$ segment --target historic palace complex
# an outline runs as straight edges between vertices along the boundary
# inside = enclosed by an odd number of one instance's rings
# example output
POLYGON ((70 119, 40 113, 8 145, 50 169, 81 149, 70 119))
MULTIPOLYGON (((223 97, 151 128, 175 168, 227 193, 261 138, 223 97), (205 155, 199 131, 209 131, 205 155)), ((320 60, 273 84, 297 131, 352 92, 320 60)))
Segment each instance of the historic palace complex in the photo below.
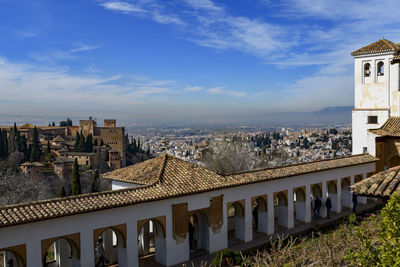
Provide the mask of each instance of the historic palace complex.
MULTIPOLYGON (((0 207, 0 250, 4 250, 6 260, 11 258, 20 266, 94 266, 97 261, 96 249, 101 239, 109 262, 118 266, 175 265, 228 248, 247 247, 268 242, 270 234, 293 233, 313 228, 315 224, 327 221, 326 209, 322 207, 321 220, 315 221, 312 217, 312 202, 317 196, 324 203, 329 196, 332 201, 332 221, 350 214, 352 205, 351 188, 355 183, 362 184, 369 177, 382 177, 381 181, 387 181, 387 175, 375 173, 400 164, 400 65, 400 45, 383 39, 351 53, 355 59, 355 107, 353 111, 353 156, 225 175, 221 175, 206 168, 168 155, 164 155, 124 168, 124 158, 121 156, 121 167, 104 174, 103 177, 112 181, 112 191, 103 192, 0 207), (47 261, 49 251, 55 254, 52 262, 47 261)), ((123 136, 124 132, 111 121, 105 121, 105 128, 98 128, 93 120, 81 122, 79 131, 101 138, 111 145, 113 141, 105 136, 123 136)), ((386 182, 377 190, 372 190, 367 183, 359 191, 359 209, 377 203, 373 197, 386 192, 386 182)), ((115 144, 117 150, 124 150, 123 144, 115 144)), ((74 136, 78 129, 72 128, 70 135, 74 136)))

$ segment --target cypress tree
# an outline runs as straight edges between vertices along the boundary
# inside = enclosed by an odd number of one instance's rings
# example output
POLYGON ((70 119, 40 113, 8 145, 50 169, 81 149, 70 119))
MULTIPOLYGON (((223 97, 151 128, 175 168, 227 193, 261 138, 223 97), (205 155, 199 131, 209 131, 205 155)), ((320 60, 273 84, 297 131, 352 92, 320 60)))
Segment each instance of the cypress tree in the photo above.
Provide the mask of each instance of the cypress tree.
POLYGON ((0 130, 0 158, 4 159, 8 157, 8 148, 7 131, 5 130, 0 130))
POLYGON ((77 195, 81 194, 81 184, 80 179, 79 166, 77 162, 77 160, 75 157, 73 169, 72 187, 72 195, 77 195))
POLYGON ((91 187, 92 193, 99 192, 98 180, 99 176, 99 171, 96 169, 93 176, 92 183, 91 187))
POLYGON ((133 148, 132 148, 134 153, 138 152, 137 151, 137 148, 136 139, 133 139, 133 148))
POLYGON ((40 152, 39 140, 39 136, 38 129, 35 127, 33 131, 32 144, 32 149, 30 157, 30 162, 39 161, 41 150, 40 152))
POLYGON ((18 134, 18 130, 16 126, 16 123, 14 123, 14 125, 10 132, 9 141, 9 147, 8 151, 11 153, 12 152, 14 152, 18 150, 18 144, 16 142, 16 135, 18 134))
POLYGON ((92 134, 89 134, 87 137, 85 144, 85 152, 92 152, 93 150, 93 139, 92 134))
POLYGON ((85 138, 83 134, 81 133, 80 135, 78 149, 79 151, 77 152, 85 152, 85 138))
POLYGON ((94 141, 93 147, 94 146, 98 146, 98 142, 96 138, 94 141))
POLYGON ((51 148, 49 140, 47 140, 46 154, 45 158, 46 156, 46 161, 50 161, 52 157, 51 150, 51 148))
POLYGON ((58 193, 58 197, 65 197, 66 196, 66 192, 64 186, 61 186, 61 187, 58 193))
MULTIPOLYGON (((55 127, 55 122, 52 122, 52 127, 55 127)), ((64 189, 64 191, 65 191, 65 190, 64 189)))
POLYGON ((75 152, 79 152, 79 146, 80 136, 79 132, 76 132, 76 136, 74 146, 74 150, 75 152))
POLYGON ((104 142, 101 138, 100 145, 100 146, 104 146, 104 142))

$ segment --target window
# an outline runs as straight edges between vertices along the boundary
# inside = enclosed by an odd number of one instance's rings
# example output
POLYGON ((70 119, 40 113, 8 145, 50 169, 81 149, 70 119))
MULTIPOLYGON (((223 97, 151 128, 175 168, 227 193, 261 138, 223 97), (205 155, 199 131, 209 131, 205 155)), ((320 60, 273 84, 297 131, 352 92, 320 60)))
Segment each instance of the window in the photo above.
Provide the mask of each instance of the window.
POLYGON ((384 74, 384 64, 381 60, 379 63, 378 61, 377 70, 377 75, 379 76, 383 76, 384 74))
POLYGON ((364 77, 370 77, 370 72, 371 74, 370 68, 370 64, 368 63, 367 62, 364 66, 364 77))
POLYGON ((378 122, 377 116, 368 116, 368 124, 377 124, 378 122))
POLYGON ((366 154, 368 150, 367 147, 363 147, 363 153, 366 154))

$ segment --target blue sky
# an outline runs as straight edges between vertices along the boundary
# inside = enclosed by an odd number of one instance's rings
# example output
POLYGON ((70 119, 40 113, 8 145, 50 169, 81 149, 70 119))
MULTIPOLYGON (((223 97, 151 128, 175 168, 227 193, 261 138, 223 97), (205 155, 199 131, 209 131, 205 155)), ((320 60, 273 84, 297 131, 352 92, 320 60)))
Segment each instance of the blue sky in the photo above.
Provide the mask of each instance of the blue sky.
POLYGON ((0 0, 0 113, 40 115, 50 114, 80 116, 94 115, 121 118, 181 119, 192 120, 224 119, 224 116, 249 115, 280 111, 312 111, 328 106, 353 105, 353 61, 350 52, 384 37, 395 42, 400 42, 400 29, 398 25, 398 2, 391 0, 376 1, 308 0, 232 0, 222 1, 200 0, 139 0, 114 1, 102 0, 34 1, 0 0))

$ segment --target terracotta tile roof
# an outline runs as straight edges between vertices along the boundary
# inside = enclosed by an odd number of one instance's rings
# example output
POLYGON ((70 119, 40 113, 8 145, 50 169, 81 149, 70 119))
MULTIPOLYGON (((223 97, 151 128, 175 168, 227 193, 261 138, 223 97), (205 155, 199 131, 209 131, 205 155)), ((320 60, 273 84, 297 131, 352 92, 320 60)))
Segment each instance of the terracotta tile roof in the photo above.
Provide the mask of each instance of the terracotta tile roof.
POLYGON ((353 185, 350 187, 360 195, 380 197, 389 196, 394 192, 397 191, 400 193, 400 167, 396 167, 376 174, 353 185))
POLYGON ((385 136, 400 137, 400 117, 389 117, 385 123, 378 129, 369 129, 369 132, 373 133, 380 136, 385 136))
POLYGON ((375 162, 377 159, 370 155, 364 154, 341 158, 299 164, 277 168, 224 176, 218 174, 204 167, 184 161, 174 157, 165 155, 143 163, 124 168, 132 171, 133 175, 128 172, 110 172, 106 175, 110 179, 112 173, 120 179, 124 173, 130 177, 130 181, 141 181, 148 184, 140 187, 124 189, 92 194, 88 194, 15 205, 0 207, 0 227, 3 227, 83 213, 131 205, 146 202, 215 190, 247 184, 288 177, 301 174, 375 162), (140 170, 144 170, 143 178, 139 178, 141 175, 140 170))
POLYGON ((366 46, 359 49, 351 53, 352 57, 353 56, 376 53, 389 52, 393 52, 397 54, 399 49, 400 48, 398 44, 394 43, 383 38, 378 41, 366 46))

